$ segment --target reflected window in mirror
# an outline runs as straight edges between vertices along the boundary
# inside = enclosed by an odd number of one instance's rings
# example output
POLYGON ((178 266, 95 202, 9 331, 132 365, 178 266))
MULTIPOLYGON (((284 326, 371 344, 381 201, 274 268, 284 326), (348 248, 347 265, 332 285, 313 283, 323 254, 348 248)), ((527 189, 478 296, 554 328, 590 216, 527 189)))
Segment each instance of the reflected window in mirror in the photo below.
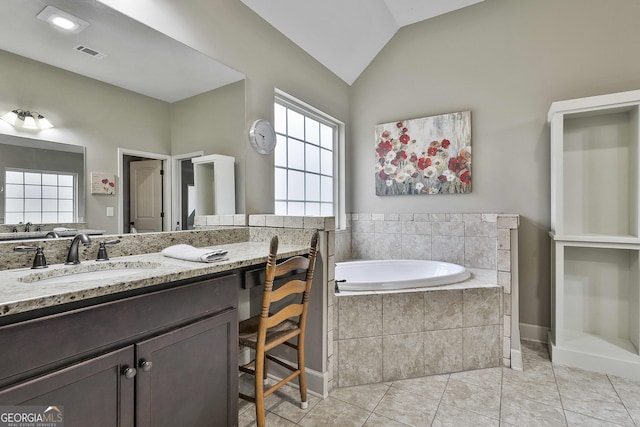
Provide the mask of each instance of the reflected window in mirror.
POLYGON ((5 169, 5 223, 59 223, 74 222, 76 217, 77 195, 77 174, 68 173, 28 170, 5 169))

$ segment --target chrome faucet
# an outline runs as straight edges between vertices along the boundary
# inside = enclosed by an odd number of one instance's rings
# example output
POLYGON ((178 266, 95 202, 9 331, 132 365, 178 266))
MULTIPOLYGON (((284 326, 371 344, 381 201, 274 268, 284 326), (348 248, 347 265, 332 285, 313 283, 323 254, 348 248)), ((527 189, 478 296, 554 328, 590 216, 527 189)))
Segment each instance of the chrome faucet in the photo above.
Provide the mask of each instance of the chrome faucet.
POLYGON ((68 265, 74 265, 80 263, 78 249, 80 243, 87 247, 91 245, 91 240, 88 235, 84 234, 85 233, 81 233, 76 235, 72 241, 67 257, 65 264, 68 265))
POLYGON ((30 232, 30 228, 33 224, 30 222, 26 222, 28 223, 24 224, 24 232, 30 232))

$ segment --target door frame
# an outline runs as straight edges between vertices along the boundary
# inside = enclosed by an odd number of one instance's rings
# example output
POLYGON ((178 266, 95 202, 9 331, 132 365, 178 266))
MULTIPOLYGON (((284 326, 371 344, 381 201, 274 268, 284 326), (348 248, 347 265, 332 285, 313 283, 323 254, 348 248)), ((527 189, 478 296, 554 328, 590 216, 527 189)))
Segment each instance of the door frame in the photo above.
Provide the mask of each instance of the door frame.
MULTIPOLYGON (((172 182, 172 165, 171 156, 162 154, 130 149, 127 148, 117 147, 118 165, 118 175, 121 186, 130 184, 122 182, 123 177, 124 159, 124 155, 143 157, 150 159, 159 160, 163 161, 164 170, 163 201, 163 210, 165 214, 163 221, 163 230, 171 230, 170 226, 172 222, 172 185, 168 185, 172 182)), ((118 210, 119 214, 118 225, 118 234, 124 234, 124 224, 121 222, 124 217, 124 204, 122 187, 118 194, 118 210)))
MULTIPOLYGON (((174 195, 175 201, 172 205, 172 218, 181 218, 181 213, 182 199, 184 196, 181 192, 181 188, 182 184, 181 179, 182 178, 181 171, 181 161, 203 156, 205 151, 201 150, 193 152, 175 155, 171 156, 172 166, 173 166, 172 193, 174 195)), ((176 223, 173 220, 171 224, 176 223)), ((173 228, 168 229, 173 231, 173 228)))

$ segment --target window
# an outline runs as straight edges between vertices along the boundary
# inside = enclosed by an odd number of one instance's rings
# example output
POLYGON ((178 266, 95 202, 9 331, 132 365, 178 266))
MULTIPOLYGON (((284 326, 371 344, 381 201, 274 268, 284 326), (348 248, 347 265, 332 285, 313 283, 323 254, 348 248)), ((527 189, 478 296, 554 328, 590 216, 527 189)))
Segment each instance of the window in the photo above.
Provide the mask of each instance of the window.
POLYGON ((274 124, 277 136, 277 142, 274 159, 275 167, 275 215, 334 216, 336 211, 335 181, 336 147, 338 124, 319 113, 313 112, 281 97, 276 97, 274 108, 274 124))
POLYGON ((22 170, 7 170, 5 172, 5 223, 11 223, 15 224, 20 222, 45 223, 66 223, 75 221, 76 203, 76 183, 77 179, 75 174, 53 172, 22 170))

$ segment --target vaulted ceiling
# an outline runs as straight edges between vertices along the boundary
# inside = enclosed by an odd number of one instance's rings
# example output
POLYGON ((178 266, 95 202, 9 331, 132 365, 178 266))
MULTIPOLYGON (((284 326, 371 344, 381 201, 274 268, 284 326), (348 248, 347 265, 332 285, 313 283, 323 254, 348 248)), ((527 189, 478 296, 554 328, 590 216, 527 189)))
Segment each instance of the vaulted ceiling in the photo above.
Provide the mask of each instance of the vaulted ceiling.
POLYGON ((268 0, 242 0, 242 2, 300 47, 347 83, 352 84, 386 44, 401 27, 421 21, 477 3, 484 0, 268 0))

